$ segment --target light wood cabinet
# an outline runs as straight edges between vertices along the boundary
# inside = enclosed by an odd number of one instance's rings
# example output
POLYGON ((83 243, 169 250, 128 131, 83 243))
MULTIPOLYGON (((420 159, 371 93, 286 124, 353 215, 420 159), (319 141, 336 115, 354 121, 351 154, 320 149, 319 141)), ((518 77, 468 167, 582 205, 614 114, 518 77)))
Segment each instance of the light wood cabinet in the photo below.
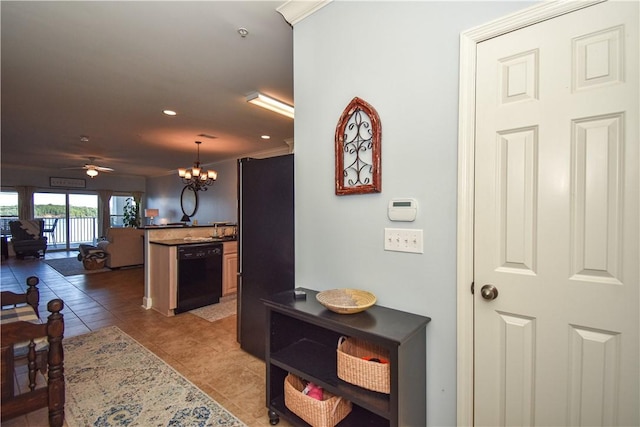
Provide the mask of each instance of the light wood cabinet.
POLYGON ((176 246, 169 246, 157 244, 151 244, 149 247, 149 260, 147 268, 150 287, 147 293, 147 301, 151 308, 166 316, 173 316, 177 301, 177 275, 178 267, 176 246))
POLYGON ((237 276, 238 264, 237 241, 232 241, 223 243, 223 271, 222 296, 237 293, 237 276))

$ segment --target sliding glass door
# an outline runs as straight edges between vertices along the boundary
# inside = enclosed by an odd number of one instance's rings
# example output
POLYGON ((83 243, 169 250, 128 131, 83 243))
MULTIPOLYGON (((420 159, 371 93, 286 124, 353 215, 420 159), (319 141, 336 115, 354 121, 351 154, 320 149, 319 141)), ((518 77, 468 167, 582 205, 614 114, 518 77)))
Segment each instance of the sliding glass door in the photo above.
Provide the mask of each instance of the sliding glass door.
POLYGON ((79 244, 93 244, 97 241, 98 227, 97 215, 98 209, 98 195, 88 194, 39 192, 34 194, 34 218, 42 218, 45 222, 45 235, 48 239, 48 250, 66 250, 78 248, 79 244))
POLYGON ((71 248, 77 248, 79 244, 83 243, 95 245, 98 237, 98 196, 86 194, 69 194, 68 199, 69 213, 68 224, 69 236, 68 241, 71 248))
POLYGON ((18 219, 18 193, 14 191, 2 190, 0 193, 0 227, 2 236, 11 236, 9 222, 18 219))

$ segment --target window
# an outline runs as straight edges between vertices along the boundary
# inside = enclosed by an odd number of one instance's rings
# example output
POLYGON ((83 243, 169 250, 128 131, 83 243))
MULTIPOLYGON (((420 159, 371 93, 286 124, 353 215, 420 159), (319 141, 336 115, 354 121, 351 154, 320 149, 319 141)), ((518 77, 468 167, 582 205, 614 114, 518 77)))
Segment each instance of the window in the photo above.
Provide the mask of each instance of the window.
POLYGON ((19 218, 18 211, 18 193, 14 191, 0 191, 0 226, 2 235, 10 234, 9 221, 15 220, 19 218))
POLYGON ((64 192, 37 192, 33 194, 35 218, 44 219, 44 233, 48 240, 48 250, 60 249, 65 250, 76 248, 81 244, 94 244, 97 238, 97 225, 98 196, 94 194, 87 194, 64 192))
POLYGON ((110 227, 123 227, 124 207, 126 205, 127 199, 131 199, 131 203, 135 206, 135 202, 132 195, 113 195, 110 200, 110 227))

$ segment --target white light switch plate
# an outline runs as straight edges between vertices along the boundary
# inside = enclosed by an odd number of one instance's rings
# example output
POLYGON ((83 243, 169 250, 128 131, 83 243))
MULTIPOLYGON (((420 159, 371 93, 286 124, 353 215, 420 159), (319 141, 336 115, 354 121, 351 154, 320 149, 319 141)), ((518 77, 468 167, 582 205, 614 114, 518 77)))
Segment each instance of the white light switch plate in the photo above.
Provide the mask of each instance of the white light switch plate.
POLYGON ((415 253, 423 253, 423 229, 407 229, 385 228, 384 233, 384 250, 393 251, 415 253))

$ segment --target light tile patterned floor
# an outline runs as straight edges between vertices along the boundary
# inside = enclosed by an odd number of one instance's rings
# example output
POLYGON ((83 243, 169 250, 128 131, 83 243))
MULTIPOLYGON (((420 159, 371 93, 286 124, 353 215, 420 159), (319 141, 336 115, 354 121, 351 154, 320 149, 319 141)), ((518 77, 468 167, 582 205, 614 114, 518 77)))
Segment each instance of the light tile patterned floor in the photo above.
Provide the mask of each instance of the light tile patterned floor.
MULTIPOLYGON (((141 307, 144 290, 144 272, 142 268, 117 270, 105 273, 64 277, 41 260, 28 258, 23 260, 11 259, 2 261, 0 289, 22 292, 26 289, 25 279, 33 274, 40 278, 40 311, 43 318, 47 316, 46 303, 53 298, 60 298, 64 301, 65 337, 78 335, 107 326, 115 325, 137 340, 160 357, 244 422, 251 427, 270 426, 265 401, 265 367, 264 362, 241 350, 236 340, 236 315, 212 323, 189 313, 185 313, 172 317, 166 317, 152 310, 146 310, 141 307)), ((29 426, 47 426, 47 410, 43 409, 4 423, 3 427, 29 426)), ((76 252, 48 252, 45 258, 74 257, 76 252)), ((291 425, 281 419, 279 426, 286 427, 291 425)))

